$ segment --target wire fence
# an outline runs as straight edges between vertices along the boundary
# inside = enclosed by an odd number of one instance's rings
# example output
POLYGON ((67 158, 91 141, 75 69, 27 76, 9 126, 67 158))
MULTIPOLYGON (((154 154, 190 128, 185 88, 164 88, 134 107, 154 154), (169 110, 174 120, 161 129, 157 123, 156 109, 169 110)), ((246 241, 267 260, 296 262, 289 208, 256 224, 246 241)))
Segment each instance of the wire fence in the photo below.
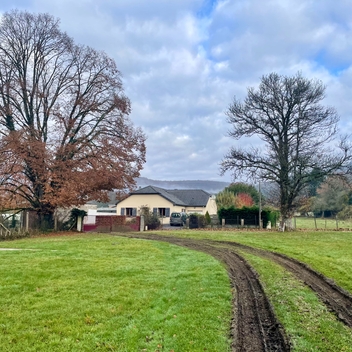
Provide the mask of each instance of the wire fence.
POLYGON ((292 228, 297 229, 328 230, 352 230, 352 218, 344 219, 338 219, 337 217, 333 218, 309 217, 294 217, 292 220, 292 228))

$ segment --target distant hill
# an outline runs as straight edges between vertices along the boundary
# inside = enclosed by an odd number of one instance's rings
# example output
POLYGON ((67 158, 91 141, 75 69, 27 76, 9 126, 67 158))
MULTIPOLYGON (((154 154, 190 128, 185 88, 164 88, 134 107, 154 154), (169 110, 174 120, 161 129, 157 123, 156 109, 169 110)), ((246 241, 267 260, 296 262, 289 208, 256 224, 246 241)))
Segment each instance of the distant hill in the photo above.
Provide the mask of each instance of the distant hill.
POLYGON ((137 181, 137 188, 142 188, 148 186, 154 186, 166 189, 201 189, 209 193, 213 194, 217 193, 222 190, 230 184, 229 182, 216 181, 204 180, 193 180, 171 181, 155 180, 143 177, 139 177, 136 181, 137 181))

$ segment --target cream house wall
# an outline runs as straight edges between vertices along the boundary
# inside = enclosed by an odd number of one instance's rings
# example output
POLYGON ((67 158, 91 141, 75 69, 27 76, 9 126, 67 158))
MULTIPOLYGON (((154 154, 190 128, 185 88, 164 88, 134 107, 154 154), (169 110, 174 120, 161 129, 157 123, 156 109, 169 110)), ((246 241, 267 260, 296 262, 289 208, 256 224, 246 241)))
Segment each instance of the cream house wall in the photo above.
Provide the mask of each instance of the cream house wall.
POLYGON ((205 212, 208 211, 209 215, 216 215, 217 213, 217 207, 215 199, 215 196, 211 196, 208 201, 205 212))
POLYGON ((213 215, 217 214, 217 206, 215 200, 216 199, 212 197, 210 198, 209 199, 207 205, 204 207, 199 207, 201 206, 195 207, 192 206, 186 207, 186 212, 189 214, 194 213, 198 213, 200 214, 205 215, 208 210, 209 215, 213 215))
MULTIPOLYGON (((200 206, 196 207, 190 206, 188 207, 175 205, 171 202, 163 197, 157 194, 133 194, 129 196, 129 197, 117 204, 116 209, 117 215, 121 215, 121 208, 136 208, 136 215, 140 215, 140 208, 143 206, 147 206, 152 212, 154 208, 170 208, 170 214, 173 212, 180 212, 184 211, 189 214, 193 213, 197 213, 205 215, 208 210, 209 215, 213 215, 217 213, 217 207, 215 201, 215 197, 210 197, 206 207, 202 207, 200 206)), ((164 224, 169 224, 169 217, 163 217, 162 222, 164 224)))
MULTIPOLYGON (((149 194, 133 194, 124 200, 118 203, 116 209, 117 215, 121 215, 121 208, 137 208, 137 214, 135 215, 140 215, 140 207, 147 206, 152 212, 154 208, 170 208, 170 214, 173 212, 180 212, 186 208, 184 207, 175 205, 171 202, 164 198, 159 195, 155 194, 147 195, 149 194)), ((162 220, 163 224, 169 224, 169 217, 164 217, 162 220)))

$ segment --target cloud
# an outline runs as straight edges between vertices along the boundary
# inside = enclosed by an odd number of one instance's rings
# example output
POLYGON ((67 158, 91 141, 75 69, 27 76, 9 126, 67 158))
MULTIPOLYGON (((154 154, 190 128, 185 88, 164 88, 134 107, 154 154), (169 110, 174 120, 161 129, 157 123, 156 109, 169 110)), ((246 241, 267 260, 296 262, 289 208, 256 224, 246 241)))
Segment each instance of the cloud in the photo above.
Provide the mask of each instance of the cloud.
MULTIPOLYGON (((147 135, 147 162, 141 175, 155 179, 215 179, 229 181, 231 176, 219 177, 219 162, 232 144, 239 143, 227 137, 226 111, 234 96, 240 99, 245 98, 247 87, 258 86, 261 76, 271 72, 290 75, 300 70, 305 77, 321 79, 327 87, 326 104, 335 106, 341 117, 341 126, 350 127, 352 80, 351 21, 352 3, 347 1, 270 0, 264 3, 258 0, 170 0, 166 2, 162 0, 103 0, 99 1, 87 0, 51 0, 13 1, 5 0, 0 3, 0 13, 15 7, 35 12, 48 12, 61 19, 61 27, 78 43, 82 43, 104 51, 115 60, 122 74, 125 90, 132 103, 131 117, 135 124, 142 127, 147 135)), ((245 146, 259 143, 254 139, 240 142, 245 146)))

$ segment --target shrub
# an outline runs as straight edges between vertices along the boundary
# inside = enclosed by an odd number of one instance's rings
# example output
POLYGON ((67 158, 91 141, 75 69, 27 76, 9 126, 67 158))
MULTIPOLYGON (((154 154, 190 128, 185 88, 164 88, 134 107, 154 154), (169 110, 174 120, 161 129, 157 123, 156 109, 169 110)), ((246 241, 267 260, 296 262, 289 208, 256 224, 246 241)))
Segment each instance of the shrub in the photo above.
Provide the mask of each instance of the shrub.
POLYGON ((71 230, 77 225, 77 221, 78 217, 82 217, 82 218, 87 215, 87 212, 84 210, 76 208, 73 208, 70 213, 69 219, 65 222, 62 224, 63 230, 71 230))
POLYGON ((195 213, 194 213, 190 215, 189 220, 189 228, 204 228, 206 225, 206 217, 203 215, 195 213))
POLYGON ((159 217, 151 211, 149 207, 145 206, 142 206, 140 209, 140 214, 144 216, 144 222, 145 226, 148 226, 148 229, 153 230, 157 229, 161 227, 161 223, 159 217))
POLYGON ((205 215, 205 220, 207 225, 211 224, 211 218, 208 212, 208 210, 205 215))
MULTIPOLYGON (((220 208, 218 211, 218 216, 221 224, 223 218, 226 224, 239 225, 241 224, 241 219, 244 219, 244 225, 259 226, 259 207, 256 206, 252 207, 244 207, 239 209, 232 206, 228 208, 220 208)), ((267 225, 268 221, 271 221, 272 225, 275 225, 276 221, 279 217, 279 212, 276 211, 269 208, 264 208, 266 209, 262 209, 261 217, 263 222, 264 229, 267 225)))

